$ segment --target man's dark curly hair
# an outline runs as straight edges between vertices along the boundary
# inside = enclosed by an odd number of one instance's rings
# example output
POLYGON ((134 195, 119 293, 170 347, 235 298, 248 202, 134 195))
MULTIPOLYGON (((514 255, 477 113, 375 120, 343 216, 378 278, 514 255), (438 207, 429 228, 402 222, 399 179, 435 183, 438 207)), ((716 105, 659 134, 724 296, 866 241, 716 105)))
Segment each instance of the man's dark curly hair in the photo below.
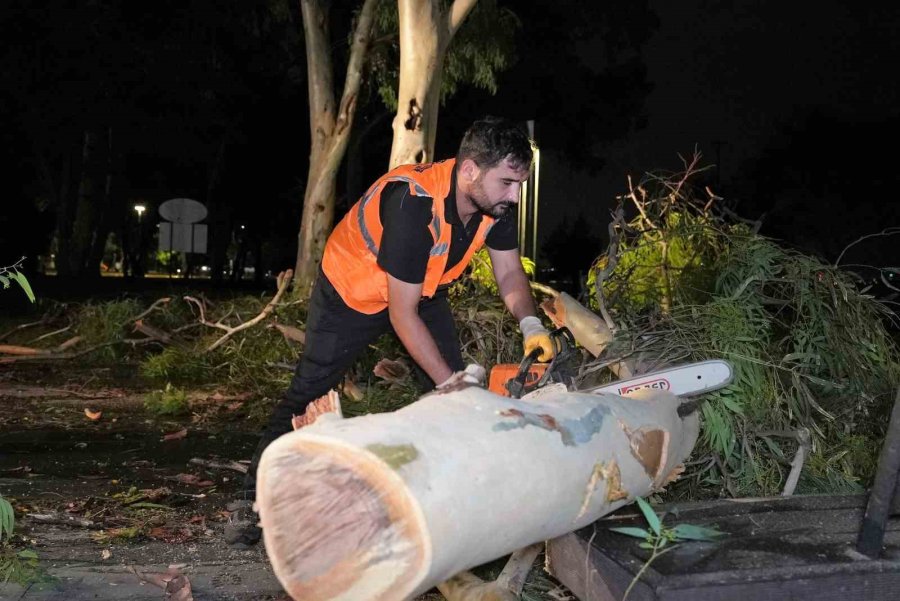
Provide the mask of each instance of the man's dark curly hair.
POLYGON ((533 144, 524 130, 508 119, 488 116, 473 123, 465 133, 457 154, 457 164, 461 164, 464 159, 472 159, 481 169, 490 169, 507 158, 514 168, 530 169, 533 156, 533 144))

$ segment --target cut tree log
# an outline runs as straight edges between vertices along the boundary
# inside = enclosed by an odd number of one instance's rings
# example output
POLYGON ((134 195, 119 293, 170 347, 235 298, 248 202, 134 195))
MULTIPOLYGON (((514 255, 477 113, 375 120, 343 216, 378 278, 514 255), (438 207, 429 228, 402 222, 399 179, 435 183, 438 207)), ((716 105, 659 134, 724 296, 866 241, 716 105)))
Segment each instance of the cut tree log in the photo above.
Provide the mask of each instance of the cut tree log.
POLYGON ((303 600, 405 600, 471 568, 535 543, 566 534, 662 486, 692 450, 700 428, 696 413, 683 418, 677 416, 678 398, 666 392, 648 392, 636 398, 563 392, 548 394, 531 401, 510 399, 462 382, 455 386, 435 392, 396 412, 338 420, 323 420, 275 440, 262 455, 257 478, 257 499, 266 549, 277 577, 290 595, 303 600))

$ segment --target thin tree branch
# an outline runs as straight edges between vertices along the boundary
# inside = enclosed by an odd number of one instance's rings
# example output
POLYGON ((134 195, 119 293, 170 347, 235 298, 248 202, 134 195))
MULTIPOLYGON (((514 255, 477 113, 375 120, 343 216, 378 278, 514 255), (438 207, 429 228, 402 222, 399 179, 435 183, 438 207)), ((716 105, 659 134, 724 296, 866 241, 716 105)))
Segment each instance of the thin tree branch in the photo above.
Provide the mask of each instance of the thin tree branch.
POLYGON ((352 123, 362 79, 362 71, 371 45, 375 11, 379 0, 366 0, 359 14, 357 23, 352 42, 343 91, 335 127, 335 134, 343 134, 348 131, 352 123))
MULTIPOLYGON (((628 196, 631 198, 642 218, 652 230, 657 230, 659 229, 649 218, 643 205, 644 200, 639 200, 636 193, 633 185, 631 175, 627 176, 629 192, 628 196)), ((638 186, 638 190, 642 192, 642 196, 646 199, 646 194, 644 194, 642 189, 638 186)))
POLYGON ((205 351, 209 352, 218 347, 236 333, 249 328, 255 325, 270 315, 277 305, 290 283, 293 276, 293 270, 287 270, 280 273, 277 277, 277 291, 273 298, 257 316, 237 326, 233 327, 224 326, 229 330, 227 332, 208 347, 205 351))
POLYGON ((205 302, 194 297, 190 296, 183 296, 184 300, 192 304, 196 305, 200 314, 199 323, 206 326, 217 328, 227 331, 231 331, 231 327, 221 323, 221 322, 227 315, 215 323, 213 322, 209 322, 206 318, 205 302))
POLYGON ((152 312, 157 309, 161 306, 166 304, 170 302, 171 297, 163 297, 158 299, 146 310, 134 318, 135 323, 136 322, 142 319, 152 312))
POLYGON ((607 257, 607 264, 597 275, 595 279, 596 293, 596 298, 601 314, 610 332, 614 334, 617 330, 617 326, 608 311, 605 297, 603 293, 603 284, 615 269, 619 259, 618 249, 621 239, 620 233, 621 229, 616 229, 624 227, 624 208, 621 201, 612 215, 612 219, 608 226, 609 244, 606 255, 607 257))
POLYGON ((72 324, 60 329, 44 334, 33 339, 28 342, 30 344, 49 338, 58 334, 63 333, 71 329, 72 324))
POLYGON ((473 9, 478 0, 455 0, 449 10, 447 17, 447 29, 449 33, 448 41, 452 39, 466 18, 473 9))
POLYGON ((850 248, 863 241, 875 237, 880 237, 896 235, 900 234, 900 227, 889 227, 877 233, 865 235, 846 246, 840 254, 835 263, 835 267, 839 266, 844 255, 850 248))
POLYGON ((14 327, 0 336, 0 341, 1 341, 7 338, 11 335, 18 331, 45 324, 50 320, 46 313, 39 321, 31 322, 19 325, 14 327))

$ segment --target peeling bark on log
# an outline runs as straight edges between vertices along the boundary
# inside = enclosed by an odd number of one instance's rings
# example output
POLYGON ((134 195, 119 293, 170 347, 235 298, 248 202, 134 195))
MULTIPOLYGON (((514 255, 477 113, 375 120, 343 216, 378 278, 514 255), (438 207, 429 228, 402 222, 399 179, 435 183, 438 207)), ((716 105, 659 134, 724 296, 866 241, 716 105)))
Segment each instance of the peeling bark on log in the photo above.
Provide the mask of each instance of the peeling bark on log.
POLYGON ((408 599, 468 569, 527 546, 570 532, 660 487, 692 450, 700 428, 696 413, 682 420, 676 412, 680 399, 666 392, 648 392, 638 397, 561 392, 530 401, 502 397, 475 386, 459 385, 449 390, 434 392, 396 413, 371 415, 343 420, 324 420, 279 438, 264 452, 259 466, 257 497, 266 548, 278 579, 294 598, 309 600, 343 599, 356 601, 408 599))

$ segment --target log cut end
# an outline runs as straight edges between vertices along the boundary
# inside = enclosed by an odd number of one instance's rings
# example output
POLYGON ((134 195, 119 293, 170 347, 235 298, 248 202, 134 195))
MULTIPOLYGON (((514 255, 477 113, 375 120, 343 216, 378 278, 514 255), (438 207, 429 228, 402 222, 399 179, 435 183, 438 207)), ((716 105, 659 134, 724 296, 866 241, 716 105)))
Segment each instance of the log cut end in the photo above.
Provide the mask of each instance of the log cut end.
POLYGON ((257 484, 257 500, 266 549, 277 577, 291 597, 305 601, 374 599, 383 600, 404 599, 412 593, 427 574, 431 551, 421 511, 392 465, 376 454, 318 438, 307 433, 294 432, 280 438, 267 448, 261 459, 257 484))

